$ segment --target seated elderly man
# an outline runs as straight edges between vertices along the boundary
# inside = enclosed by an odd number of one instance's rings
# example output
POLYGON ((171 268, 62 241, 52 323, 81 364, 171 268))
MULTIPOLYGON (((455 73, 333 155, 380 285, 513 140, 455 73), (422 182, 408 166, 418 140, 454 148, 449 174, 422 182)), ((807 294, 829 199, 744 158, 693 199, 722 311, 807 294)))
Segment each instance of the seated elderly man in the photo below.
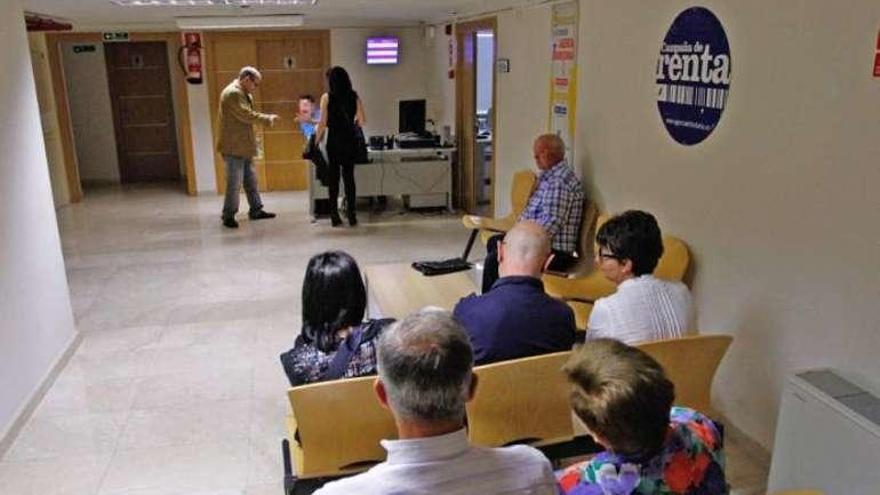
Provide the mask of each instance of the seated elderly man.
MULTIPOLYGON (((565 161, 565 144, 556 134, 545 134, 538 137, 533 144, 533 154, 539 173, 537 185, 524 211, 519 217, 519 221, 533 221, 541 225, 547 232, 550 238, 554 256, 550 269, 563 272, 575 262, 575 253, 577 249, 580 224, 584 213, 583 206, 585 195, 580 181, 565 161)), ((484 264, 482 291, 488 292, 498 277, 497 245, 504 236, 500 234, 490 238, 487 247, 487 254, 484 264)))
POLYGON ((632 210, 613 217, 601 226, 595 239, 599 247, 596 256, 596 264, 606 278, 617 285, 616 294, 596 300, 588 321, 588 337, 592 339, 604 337, 616 339, 626 343, 675 338, 680 337, 692 328, 693 313, 691 296, 686 286, 680 282, 657 279, 652 274, 663 251, 661 232, 655 218, 650 214, 642 211, 632 210))
POLYGON ((542 272, 552 259, 549 237, 540 224, 530 221, 516 223, 498 247, 499 270, 501 275, 489 291, 480 296, 472 295, 460 300, 454 310, 454 317, 468 330, 477 365, 498 361, 571 349, 574 342, 575 332, 575 320, 571 308, 566 304, 547 295, 540 277, 542 272))
POLYGON ((556 482, 549 462, 537 449, 521 445, 497 449, 476 447, 469 445, 464 424, 466 403, 473 395, 478 381, 472 371, 473 357, 467 335, 446 311, 423 310, 388 328, 380 337, 378 347, 378 378, 374 387, 379 401, 391 411, 397 424, 399 440, 382 440, 382 446, 389 452, 386 461, 359 475, 328 483, 316 493, 322 495, 349 494, 556 494, 556 482))

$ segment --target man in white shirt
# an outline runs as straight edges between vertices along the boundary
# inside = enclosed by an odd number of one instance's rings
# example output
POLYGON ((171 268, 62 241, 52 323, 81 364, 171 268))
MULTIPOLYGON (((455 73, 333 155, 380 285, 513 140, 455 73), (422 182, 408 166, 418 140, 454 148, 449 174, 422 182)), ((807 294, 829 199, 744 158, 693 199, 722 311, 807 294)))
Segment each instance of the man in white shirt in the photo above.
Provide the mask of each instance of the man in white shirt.
POLYGON ((362 474, 329 483, 317 491, 316 495, 351 494, 483 494, 556 494, 556 483, 550 462, 537 449, 522 445, 497 449, 476 447, 469 444, 464 423, 466 402, 472 398, 477 385, 477 377, 472 373, 473 355, 467 334, 447 311, 423 310, 386 329, 380 337, 377 350, 378 374, 374 389, 379 401, 392 412, 397 425, 399 440, 382 440, 382 445, 388 452, 387 460, 362 474))
POLYGON ((680 282, 657 279, 652 274, 663 252, 662 236, 655 218, 647 212, 631 210, 613 217, 601 226, 595 238, 599 248, 596 254, 596 264, 606 278, 617 285, 617 292, 595 302, 587 325, 589 338, 613 338, 628 344, 681 337, 692 329, 693 310, 691 296, 686 286, 680 282))

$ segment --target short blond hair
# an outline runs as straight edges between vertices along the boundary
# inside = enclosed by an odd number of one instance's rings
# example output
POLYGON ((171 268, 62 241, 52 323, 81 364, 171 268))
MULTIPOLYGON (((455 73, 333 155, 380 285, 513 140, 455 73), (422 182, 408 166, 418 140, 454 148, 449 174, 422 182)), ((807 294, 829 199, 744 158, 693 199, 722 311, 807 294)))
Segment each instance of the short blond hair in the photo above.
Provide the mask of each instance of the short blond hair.
POLYGON ((669 422, 670 409, 675 397, 674 384, 667 378, 661 365, 643 351, 612 339, 598 339, 588 342, 575 352, 562 369, 571 384, 570 399, 573 410, 591 432, 602 437, 613 451, 624 455, 653 456, 662 448, 669 422))

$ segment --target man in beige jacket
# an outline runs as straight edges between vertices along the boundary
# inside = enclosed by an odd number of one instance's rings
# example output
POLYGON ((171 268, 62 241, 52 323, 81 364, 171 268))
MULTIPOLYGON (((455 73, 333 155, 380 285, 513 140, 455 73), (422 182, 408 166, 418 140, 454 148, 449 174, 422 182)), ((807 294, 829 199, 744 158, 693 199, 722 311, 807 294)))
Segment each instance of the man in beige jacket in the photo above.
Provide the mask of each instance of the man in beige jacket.
POLYGON ((239 192, 243 183, 249 205, 249 217, 253 220, 275 218, 275 214, 264 211, 260 196, 252 159, 257 153, 257 144, 253 125, 259 124, 272 126, 279 117, 274 114, 266 114, 255 111, 252 94, 261 81, 261 73, 255 68, 247 66, 242 68, 237 79, 229 84, 221 93, 219 115, 219 137, 216 150, 223 155, 227 184, 222 215, 223 226, 230 228, 238 228, 238 223, 235 219, 235 215, 238 211, 240 198, 239 192))

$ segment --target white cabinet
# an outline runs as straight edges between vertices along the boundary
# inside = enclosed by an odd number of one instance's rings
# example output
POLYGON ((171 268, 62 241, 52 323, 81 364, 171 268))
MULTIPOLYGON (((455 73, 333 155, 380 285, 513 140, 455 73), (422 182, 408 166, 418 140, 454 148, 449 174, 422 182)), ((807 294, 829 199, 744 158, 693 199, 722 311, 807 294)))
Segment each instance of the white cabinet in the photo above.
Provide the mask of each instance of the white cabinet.
POLYGON ((843 379, 830 370, 815 370, 800 373, 790 378, 782 398, 768 483, 768 491, 809 488, 821 490, 827 495, 880 495, 880 425, 876 424, 880 416, 880 401, 870 393, 843 379))

